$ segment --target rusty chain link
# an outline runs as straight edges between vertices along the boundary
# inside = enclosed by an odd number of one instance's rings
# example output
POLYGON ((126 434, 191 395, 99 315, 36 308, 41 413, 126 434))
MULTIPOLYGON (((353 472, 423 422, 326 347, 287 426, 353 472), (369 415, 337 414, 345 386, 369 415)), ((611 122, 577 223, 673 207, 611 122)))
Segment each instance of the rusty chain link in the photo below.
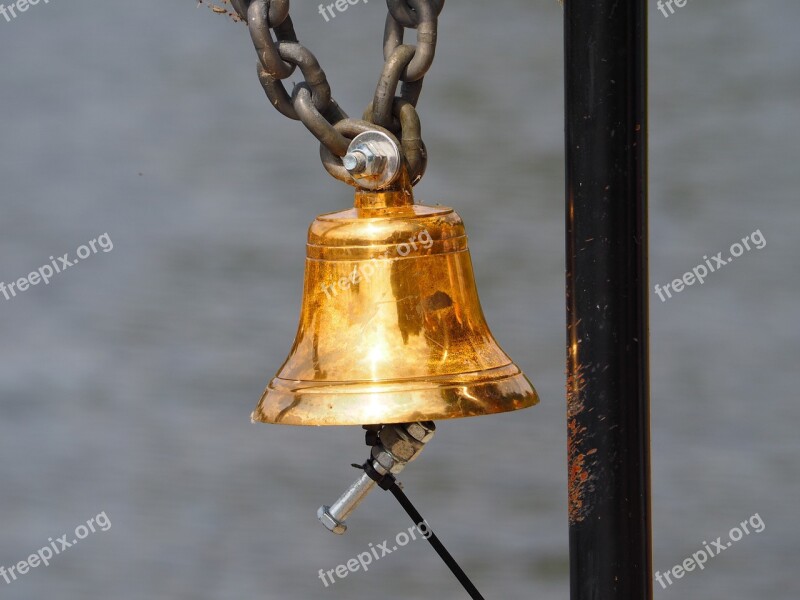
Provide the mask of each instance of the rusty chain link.
POLYGON ((385 64, 373 98, 361 120, 349 118, 333 99, 325 73, 314 55, 298 41, 289 12, 290 0, 229 0, 237 15, 247 22, 259 59, 258 77, 271 103, 282 114, 291 119, 301 121, 320 142, 320 154, 324 166, 331 175, 353 186, 358 185, 342 164, 341 158, 347 153, 351 138, 366 131, 383 131, 398 140, 413 185, 423 177, 427 163, 427 153, 421 137, 420 119, 415 108, 421 93, 423 79, 434 59, 437 39, 438 19, 445 0, 387 0, 388 13, 385 25, 383 48, 385 64), (290 94, 282 83, 299 68, 303 78, 290 94), (416 45, 403 44, 405 29, 417 29, 416 45))

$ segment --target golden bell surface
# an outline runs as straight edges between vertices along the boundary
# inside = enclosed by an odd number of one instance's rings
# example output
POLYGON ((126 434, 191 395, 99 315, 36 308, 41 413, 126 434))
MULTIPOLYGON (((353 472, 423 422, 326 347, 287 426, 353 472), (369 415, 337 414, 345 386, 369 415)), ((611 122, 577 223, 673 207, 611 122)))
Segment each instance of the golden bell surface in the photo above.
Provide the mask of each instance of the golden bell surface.
POLYGON ((484 415, 521 409, 538 403, 538 396, 528 380, 495 341, 485 321, 477 294, 465 230, 460 217, 450 208, 415 205, 410 191, 370 192, 357 191, 355 208, 318 217, 309 228, 303 299, 297 336, 288 358, 268 387, 252 417, 253 421, 297 425, 345 425, 386 424, 484 415))

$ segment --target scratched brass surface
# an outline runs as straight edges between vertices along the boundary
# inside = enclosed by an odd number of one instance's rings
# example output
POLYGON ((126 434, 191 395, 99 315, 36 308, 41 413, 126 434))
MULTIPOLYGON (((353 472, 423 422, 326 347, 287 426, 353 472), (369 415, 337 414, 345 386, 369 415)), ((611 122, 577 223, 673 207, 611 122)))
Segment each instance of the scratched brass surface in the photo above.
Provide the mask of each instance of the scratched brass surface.
POLYGON ((410 192, 357 193, 354 209, 319 216, 309 228, 304 290, 299 328, 288 358, 268 387, 251 418, 260 422, 300 425, 350 425, 448 419, 510 411, 535 405, 539 400, 529 381, 495 341, 485 321, 477 293, 464 224, 452 208, 416 205, 410 192))

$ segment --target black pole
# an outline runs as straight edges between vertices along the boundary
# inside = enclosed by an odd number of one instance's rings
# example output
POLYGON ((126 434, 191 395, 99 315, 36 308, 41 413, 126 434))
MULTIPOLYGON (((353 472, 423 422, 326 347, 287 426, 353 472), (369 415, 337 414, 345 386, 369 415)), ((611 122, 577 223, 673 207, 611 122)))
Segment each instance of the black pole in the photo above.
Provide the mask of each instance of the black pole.
POLYGON ((647 21, 645 0, 566 0, 565 9, 567 251, 568 398, 571 600, 651 600, 652 594, 650 510, 647 237, 647 21))

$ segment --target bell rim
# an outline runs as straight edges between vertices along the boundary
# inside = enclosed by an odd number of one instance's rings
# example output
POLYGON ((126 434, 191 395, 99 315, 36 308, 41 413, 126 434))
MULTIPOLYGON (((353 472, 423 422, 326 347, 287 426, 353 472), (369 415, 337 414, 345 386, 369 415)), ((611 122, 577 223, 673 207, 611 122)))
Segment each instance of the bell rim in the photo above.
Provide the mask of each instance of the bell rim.
POLYGON ((276 376, 267 387, 256 409, 251 416, 251 421, 271 424, 321 426, 383 424, 464 418, 515 411, 537 405, 540 400, 536 390, 521 370, 513 364, 484 371, 444 376, 391 381, 355 382, 320 382, 288 380, 276 376), (367 397, 378 404, 371 409, 367 397))

